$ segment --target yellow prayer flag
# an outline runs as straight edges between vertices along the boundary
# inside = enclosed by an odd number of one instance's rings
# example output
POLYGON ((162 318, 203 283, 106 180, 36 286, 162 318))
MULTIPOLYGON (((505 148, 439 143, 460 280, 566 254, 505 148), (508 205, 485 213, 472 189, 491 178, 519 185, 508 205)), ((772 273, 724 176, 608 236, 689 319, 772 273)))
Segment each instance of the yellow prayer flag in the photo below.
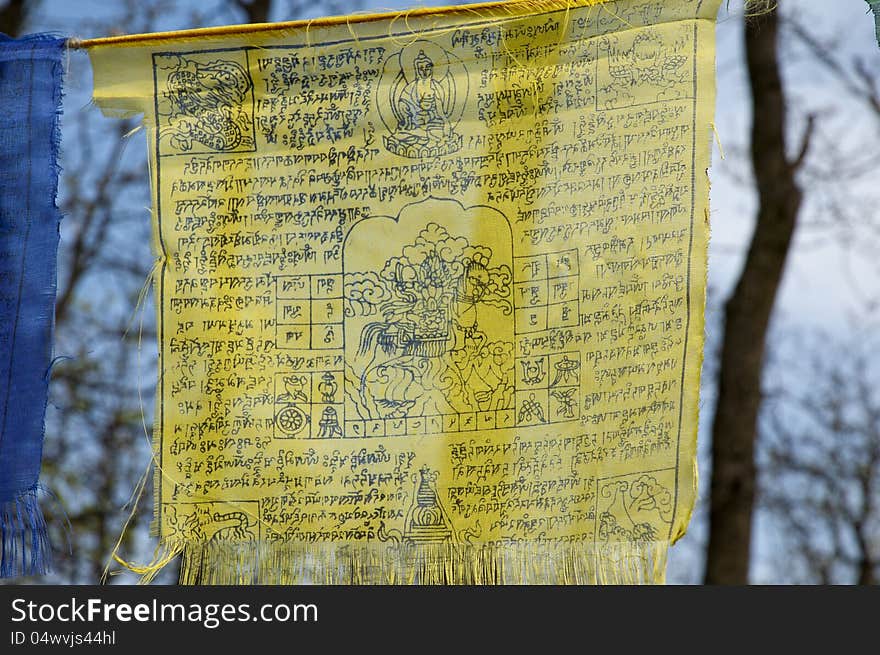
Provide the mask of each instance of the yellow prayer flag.
POLYGON ((696 498, 695 456, 705 297, 710 139, 714 100, 714 29, 719 0, 520 2, 102 40, 88 43, 95 73, 95 99, 108 115, 143 114, 150 148, 160 360, 155 431, 156 531, 168 551, 183 553, 182 583, 525 583, 660 582, 664 578, 667 546, 684 534, 696 498))

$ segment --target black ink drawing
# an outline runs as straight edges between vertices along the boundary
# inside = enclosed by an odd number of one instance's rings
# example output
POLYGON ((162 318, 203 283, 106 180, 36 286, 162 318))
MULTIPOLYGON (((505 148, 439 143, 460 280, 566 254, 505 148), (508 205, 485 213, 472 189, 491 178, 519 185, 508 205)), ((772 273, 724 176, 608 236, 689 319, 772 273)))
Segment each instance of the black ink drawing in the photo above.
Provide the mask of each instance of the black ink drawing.
POLYGON ((438 544, 454 542, 469 543, 480 536, 481 526, 477 521, 475 527, 456 532, 452 520, 441 502, 436 483, 439 476, 438 472, 422 466, 417 475, 412 476, 414 487, 413 499, 406 513, 403 530, 395 529, 386 529, 384 522, 380 522, 377 535, 379 540, 385 542, 417 544, 438 544))
POLYGON ((467 70, 458 58, 435 43, 423 40, 418 40, 391 55, 385 62, 383 70, 383 84, 376 85, 380 92, 376 99, 380 116, 389 133, 383 136, 384 146, 392 153, 411 158, 443 156, 456 152, 462 148, 462 135, 455 130, 463 113, 468 91, 467 70))
POLYGON ((517 359, 522 370, 517 387, 517 425, 535 425, 568 421, 578 419, 581 394, 580 353, 573 351, 550 355, 534 356, 517 359), (547 374, 552 371, 553 379, 547 374))
POLYGON ((574 384, 578 384, 578 377, 577 372, 580 367, 580 362, 575 359, 570 359, 567 355, 563 355, 562 359, 554 364, 556 375, 554 379, 550 384, 550 388, 559 385, 574 384))
POLYGON ((550 395, 560 403, 556 412, 557 416, 561 416, 568 419, 572 419, 576 418, 575 412, 578 402, 574 396, 577 392, 577 387, 570 387, 563 390, 554 390, 550 391, 550 395))
POLYGON ((179 516, 178 511, 183 512, 184 505, 171 504, 165 507, 163 515, 163 527, 167 532, 163 536, 171 540, 177 537, 184 540, 205 542, 216 541, 251 541, 257 539, 257 518, 250 519, 246 512, 238 510, 223 512, 218 511, 218 506, 226 504, 204 503, 194 503, 190 513, 179 516))
POLYGON ((605 37, 600 44, 600 60, 607 63, 610 81, 599 90, 600 109, 611 109, 653 102, 685 98, 692 94, 689 85, 692 75, 689 57, 684 54, 691 39, 684 31, 677 39, 667 41, 654 31, 642 30, 628 43, 621 37, 605 37))
POLYGON ((321 379, 317 387, 320 394, 322 402, 327 403, 337 403, 336 396, 338 389, 338 384, 331 372, 327 371, 322 374, 321 379))
POLYGON ((163 70, 169 70, 159 104, 160 124, 160 139, 167 138, 170 146, 180 152, 191 152, 200 145, 209 151, 220 152, 250 151, 255 147, 253 121, 253 83, 245 67, 235 61, 217 59, 204 63, 184 56, 170 55, 166 66, 159 66, 163 70))
POLYGON ((518 424, 525 424, 536 421, 542 423, 546 422, 545 414, 541 405, 540 401, 536 399, 535 393, 530 393, 528 397, 524 400, 520 406, 519 413, 517 419, 518 424))
POLYGON ((624 541, 637 542, 652 541, 665 537, 659 530, 671 524, 673 509, 673 494, 669 486, 661 482, 657 479, 671 472, 639 473, 600 481, 598 504, 598 536, 601 541, 624 541))
POLYGON ((310 420, 308 409, 309 398, 306 390, 310 382, 310 376, 305 374, 291 374, 282 376, 284 392, 276 395, 275 401, 276 411, 275 418, 276 436, 297 437, 308 427, 310 420))
POLYGON ((527 385, 540 384, 544 379, 546 374, 544 370, 544 366, 545 358, 541 357, 536 359, 523 359, 519 361, 522 367, 522 382, 527 385))
POLYGON ((339 423, 338 413, 335 407, 325 407, 322 412, 322 415, 319 421, 319 437, 324 438, 342 437, 343 433, 339 423))
POLYGON ((310 371, 306 372, 276 372, 275 381, 274 414, 274 438, 294 438, 298 439, 321 438, 338 438, 343 436, 343 400, 341 391, 342 375, 341 371, 310 371))
MULTIPOLYGON (((435 205, 410 204, 406 220, 373 218, 358 225, 346 245, 345 301, 346 418, 367 421, 364 435, 380 436, 371 426, 382 425, 405 418, 454 416, 460 419, 461 429, 475 429, 481 412, 493 414, 515 408, 512 320, 512 281, 509 250, 474 243, 421 215, 419 210, 443 209, 449 224, 473 220, 501 222, 509 235, 506 220, 500 214, 472 208, 473 217, 455 201, 434 201, 435 205), (382 234, 393 227, 400 235, 382 234)), ((485 424, 501 427, 497 421, 484 418, 485 424)))
POLYGON ((284 377, 285 392, 277 396, 277 402, 286 403, 302 402, 307 403, 308 397, 305 390, 310 379, 305 375, 297 375, 293 374, 284 377))

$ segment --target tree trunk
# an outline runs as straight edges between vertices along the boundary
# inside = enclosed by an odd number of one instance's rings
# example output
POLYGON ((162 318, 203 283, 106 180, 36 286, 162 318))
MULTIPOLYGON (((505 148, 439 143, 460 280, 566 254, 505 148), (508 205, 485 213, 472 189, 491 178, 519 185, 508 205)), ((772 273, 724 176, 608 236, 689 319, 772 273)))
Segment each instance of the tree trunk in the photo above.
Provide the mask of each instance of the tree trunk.
POLYGON ((745 30, 745 49, 752 96, 753 120, 751 135, 751 156, 759 203, 753 236, 737 286, 725 306, 725 327, 718 384, 718 396, 713 427, 709 541, 705 579, 706 584, 747 584, 750 557, 752 515, 756 482, 754 451, 758 415, 761 399, 761 377, 767 330, 803 197, 795 177, 807 151, 812 125, 810 120, 799 154, 791 161, 786 154, 786 102, 781 82, 777 50, 779 18, 776 11, 747 20, 745 30))
POLYGON ((19 36, 26 20, 29 8, 26 0, 9 0, 4 6, 0 7, 0 32, 12 37, 19 36))
POLYGON ((245 12, 248 23, 264 23, 269 22, 269 17, 272 6, 272 0, 250 0, 249 2, 245 0, 236 0, 240 8, 245 12))
POLYGON ((856 526, 856 538, 860 554, 857 562, 858 574, 857 585, 872 585, 876 584, 874 572, 875 564, 870 555, 871 549, 870 540, 865 534, 864 526, 860 521, 856 526))

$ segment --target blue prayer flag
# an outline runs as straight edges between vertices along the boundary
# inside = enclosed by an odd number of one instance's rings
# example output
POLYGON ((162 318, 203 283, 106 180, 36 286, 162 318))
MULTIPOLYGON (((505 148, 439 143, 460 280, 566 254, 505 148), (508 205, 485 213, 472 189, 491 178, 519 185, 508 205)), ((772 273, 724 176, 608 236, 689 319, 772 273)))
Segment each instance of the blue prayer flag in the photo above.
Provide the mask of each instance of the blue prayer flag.
POLYGON ((33 35, 15 40, 0 34, 0 94, 3 110, 0 114, 0 550, 0 578, 45 573, 51 564, 51 552, 44 519, 37 498, 52 347, 56 285, 56 263, 60 217, 55 201, 58 179, 59 116, 61 97, 62 56, 65 40, 46 35, 33 35))

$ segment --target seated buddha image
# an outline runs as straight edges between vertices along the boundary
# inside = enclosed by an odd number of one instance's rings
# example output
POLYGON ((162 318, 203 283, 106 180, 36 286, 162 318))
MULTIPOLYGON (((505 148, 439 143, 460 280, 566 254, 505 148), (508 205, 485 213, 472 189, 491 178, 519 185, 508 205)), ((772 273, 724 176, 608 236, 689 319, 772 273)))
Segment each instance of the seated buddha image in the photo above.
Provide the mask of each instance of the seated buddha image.
POLYGON ((455 152, 461 148, 462 136, 455 131, 455 127, 461 116, 464 98, 458 91, 453 73, 454 62, 460 68, 460 63, 436 45, 417 41, 389 59, 385 67, 387 74, 394 75, 388 106, 392 115, 387 115, 380 100, 380 112, 386 125, 391 132, 383 138, 387 149, 396 154, 408 157, 439 156, 455 152))
POLYGON ((399 98, 398 108, 401 118, 400 124, 401 130, 417 133, 419 138, 439 141, 450 131, 449 119, 450 111, 448 95, 441 84, 433 78, 433 62, 421 49, 415 60, 415 79, 406 84, 399 98))

